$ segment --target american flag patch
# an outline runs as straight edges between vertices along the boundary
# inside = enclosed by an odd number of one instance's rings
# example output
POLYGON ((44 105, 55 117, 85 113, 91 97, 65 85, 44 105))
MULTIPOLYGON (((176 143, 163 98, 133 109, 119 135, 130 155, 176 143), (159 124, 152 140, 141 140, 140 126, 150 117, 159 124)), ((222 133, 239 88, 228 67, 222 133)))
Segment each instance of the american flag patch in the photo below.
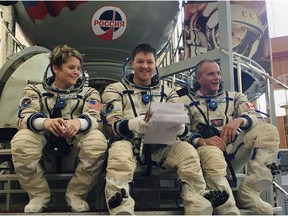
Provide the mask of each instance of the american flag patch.
POLYGON ((91 99, 90 98, 89 105, 88 107, 95 110, 100 111, 102 110, 103 104, 95 100, 91 99))

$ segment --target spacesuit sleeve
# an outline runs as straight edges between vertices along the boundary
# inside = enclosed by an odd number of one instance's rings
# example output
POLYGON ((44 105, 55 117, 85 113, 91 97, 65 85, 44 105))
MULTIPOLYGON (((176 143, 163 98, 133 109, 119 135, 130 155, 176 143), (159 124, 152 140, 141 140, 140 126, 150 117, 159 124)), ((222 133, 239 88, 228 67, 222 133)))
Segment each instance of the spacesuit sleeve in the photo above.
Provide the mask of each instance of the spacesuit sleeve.
POLYGON ((123 85, 120 83, 114 83, 107 86, 102 95, 102 99, 103 105, 104 105, 103 110, 105 121, 105 125, 106 131, 108 135, 113 136, 117 138, 126 137, 130 137, 134 134, 128 129, 128 119, 123 118, 123 109, 124 111, 122 97, 123 85))
POLYGON ((40 131, 33 127, 33 120, 39 117, 43 118, 47 118, 45 114, 41 112, 43 107, 41 101, 41 94, 37 87, 33 85, 27 85, 29 86, 25 87, 22 93, 22 98, 20 99, 20 103, 18 111, 17 125, 17 129, 19 130, 25 128, 31 129, 32 130, 36 132, 40 131))
POLYGON ((238 93, 236 93, 235 96, 234 101, 234 105, 236 116, 235 115, 236 118, 239 117, 245 118, 248 122, 245 127, 240 127, 240 129, 245 130, 249 130, 254 126, 260 123, 260 119, 262 119, 261 115, 260 114, 256 112, 254 105, 250 102, 248 100, 246 95, 238 93))
POLYGON ((80 118, 85 119, 88 123, 88 127, 83 131, 84 130, 80 131, 84 133, 92 129, 98 129, 102 130, 103 125, 100 112, 101 114, 102 107, 101 98, 99 92, 93 88, 88 88, 88 89, 84 97, 85 99, 82 114, 77 117, 80 118))

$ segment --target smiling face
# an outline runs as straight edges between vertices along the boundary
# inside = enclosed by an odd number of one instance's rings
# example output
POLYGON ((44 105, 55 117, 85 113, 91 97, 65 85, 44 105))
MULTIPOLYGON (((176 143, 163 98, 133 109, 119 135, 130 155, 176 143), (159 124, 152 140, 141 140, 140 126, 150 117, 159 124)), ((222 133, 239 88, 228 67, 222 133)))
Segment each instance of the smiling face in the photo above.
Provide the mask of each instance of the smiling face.
POLYGON ((65 63, 61 64, 61 66, 53 65, 53 71, 55 74, 55 86, 59 88, 59 89, 66 90, 75 85, 80 75, 81 63, 79 59, 76 57, 72 56, 68 58, 65 63))
POLYGON ((151 79, 154 74, 155 74, 156 66, 156 60, 154 54, 151 52, 138 52, 135 56, 133 62, 132 60, 132 64, 134 71, 134 76, 133 81, 136 85, 143 86, 147 86, 151 85, 151 79))
POLYGON ((220 84, 221 80, 221 75, 220 68, 218 64, 214 62, 204 62, 202 65, 200 70, 199 71, 196 76, 196 80, 200 83, 201 88, 200 89, 201 94, 202 94, 205 96, 216 95, 219 89, 220 84))

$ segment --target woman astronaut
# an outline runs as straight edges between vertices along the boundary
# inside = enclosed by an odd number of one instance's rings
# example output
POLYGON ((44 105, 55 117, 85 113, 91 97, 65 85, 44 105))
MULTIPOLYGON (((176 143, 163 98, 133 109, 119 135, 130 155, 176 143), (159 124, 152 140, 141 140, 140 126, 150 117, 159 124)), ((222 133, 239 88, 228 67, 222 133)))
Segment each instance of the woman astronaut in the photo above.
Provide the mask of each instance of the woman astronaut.
POLYGON ((89 192, 95 185, 105 159, 105 154, 107 147, 107 142, 105 137, 100 130, 100 109, 98 109, 100 104, 100 95, 95 89, 88 87, 84 87, 84 73, 81 75, 81 66, 83 62, 83 55, 73 48, 64 45, 55 47, 49 57, 51 70, 54 76, 47 78, 48 67, 44 77, 44 83, 25 87, 21 101, 18 114, 17 127, 19 130, 11 141, 12 156, 15 170, 21 185, 28 194, 30 201, 24 208, 24 212, 28 213, 42 212, 47 206, 50 200, 50 192, 48 184, 43 174, 43 170, 39 162, 42 156, 42 148, 46 152, 62 156, 69 154, 71 147, 75 148, 79 151, 78 155, 79 159, 75 172, 68 185, 66 193, 66 201, 71 210, 76 212, 89 211, 89 206, 85 199, 89 192))

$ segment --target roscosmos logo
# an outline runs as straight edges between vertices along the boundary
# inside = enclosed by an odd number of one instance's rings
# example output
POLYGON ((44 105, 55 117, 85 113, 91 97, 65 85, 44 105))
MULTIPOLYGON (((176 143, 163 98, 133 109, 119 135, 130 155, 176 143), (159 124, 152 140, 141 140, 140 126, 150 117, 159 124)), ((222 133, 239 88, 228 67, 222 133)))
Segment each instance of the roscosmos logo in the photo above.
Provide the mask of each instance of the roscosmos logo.
POLYGON ((92 18, 91 22, 91 26, 93 31, 98 38, 105 40, 114 40, 118 38, 125 32, 127 25, 127 18, 125 14, 120 8, 113 6, 104 6, 95 12, 92 18))

